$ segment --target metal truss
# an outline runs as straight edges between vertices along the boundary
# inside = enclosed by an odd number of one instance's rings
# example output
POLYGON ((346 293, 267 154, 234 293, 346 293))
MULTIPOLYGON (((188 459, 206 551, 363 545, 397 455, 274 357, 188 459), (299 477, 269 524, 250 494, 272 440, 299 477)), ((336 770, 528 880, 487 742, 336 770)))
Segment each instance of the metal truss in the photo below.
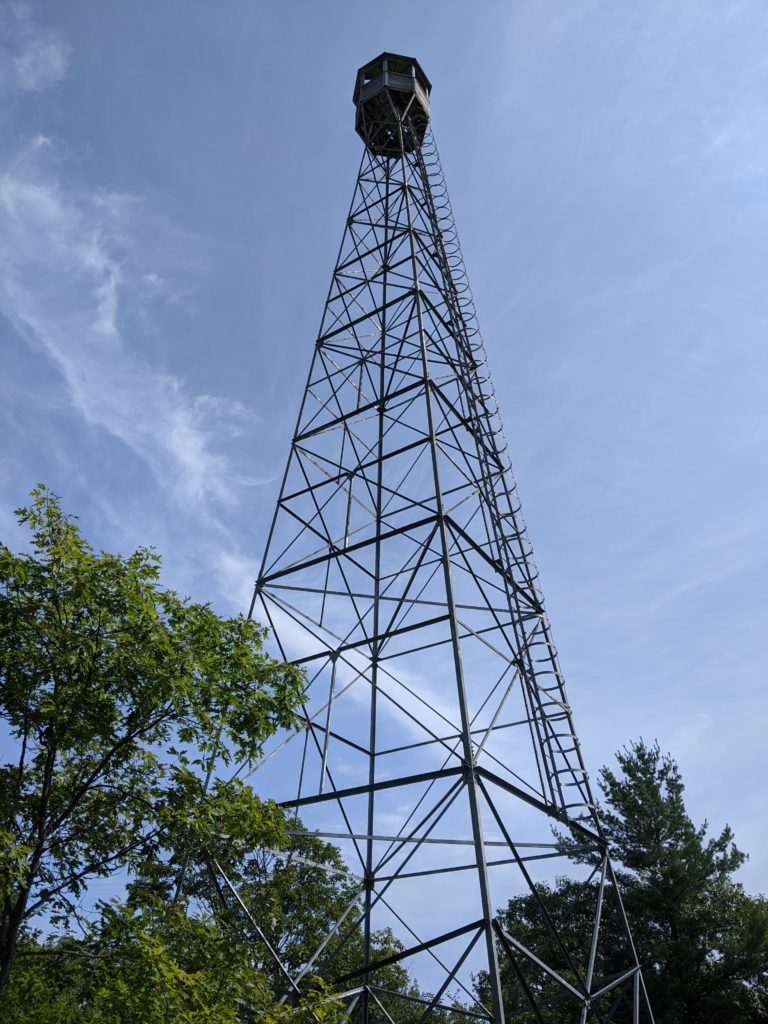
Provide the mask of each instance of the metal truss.
POLYGON ((374 117, 358 102, 358 127, 366 143, 250 612, 270 627, 281 656, 304 667, 308 678, 301 731, 278 739, 256 770, 257 789, 295 811, 295 832, 316 834, 338 845, 357 895, 313 956, 285 986, 294 993, 316 971, 341 999, 350 1020, 550 1021, 652 1021, 639 966, 601 832, 527 538, 440 164, 424 109, 391 86, 380 90, 374 117), (568 929, 548 912, 541 883, 578 870, 592 917, 587 949, 569 949, 568 929), (527 894, 539 909, 547 950, 531 949, 496 913, 511 897, 527 894), (391 969, 404 966, 420 987, 391 989, 391 969), (382 957, 377 943, 383 929, 392 929, 396 950, 382 957), (609 915, 612 924, 609 977, 602 926, 609 915), (569 841, 555 839, 554 824, 569 841))

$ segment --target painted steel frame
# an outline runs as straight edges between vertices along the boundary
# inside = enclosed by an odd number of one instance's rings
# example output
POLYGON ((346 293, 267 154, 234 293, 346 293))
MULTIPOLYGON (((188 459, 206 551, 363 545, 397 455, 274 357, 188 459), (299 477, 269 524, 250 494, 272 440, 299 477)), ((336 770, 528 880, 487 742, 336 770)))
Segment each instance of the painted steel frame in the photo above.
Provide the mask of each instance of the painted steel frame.
MULTIPOLYGON (((289 999, 319 964, 351 1021, 398 1020, 398 1007, 423 1007, 420 1018, 545 1021, 549 1009, 564 1000, 573 1021, 653 1022, 652 1014, 581 755, 519 505, 439 159, 424 112, 392 101, 386 123, 357 116, 367 140, 250 612, 269 624, 282 657, 303 666, 309 677, 303 729, 278 743, 258 767, 262 774, 303 741, 295 766, 295 793, 281 801, 296 813, 296 828, 342 844, 359 892, 295 978, 281 965, 289 999), (539 866, 592 857, 586 884, 595 895, 592 936, 586 963, 576 963, 541 897, 539 866), (457 877, 473 877, 478 908, 471 919, 424 938, 389 894, 402 885, 457 877), (514 870, 523 890, 534 898, 567 971, 554 967, 515 936, 496 914, 489 871, 514 870), (599 975, 602 919, 609 899, 624 936, 627 965, 615 978, 599 975), (423 962, 426 956, 438 975, 432 995, 388 989, 378 981, 387 967, 423 962), (514 840, 509 829, 520 813, 563 826, 565 838, 514 840), (400 930, 402 946, 395 954, 377 957, 373 918, 383 909, 400 930), (334 975, 328 949, 362 932, 362 956, 356 968, 334 975), (449 712, 430 702, 429 659, 453 688, 449 712), (399 827, 382 829, 382 802, 394 794, 408 806, 399 827), (466 974, 480 962, 491 1001, 481 1003, 466 974), (357 775, 345 786, 337 775, 344 762, 357 757, 357 775), (506 754, 513 748, 527 754, 529 770, 511 768, 506 754), (368 708, 350 712, 349 695, 362 685, 368 708), (469 854, 461 863, 429 859, 433 851, 469 854), (514 1006, 503 986, 505 969, 517 984, 514 1006), (414 680, 402 675, 401 664, 419 665, 414 680), (338 828, 322 827, 323 814, 336 814, 338 828), (397 729, 410 730, 409 743, 392 740, 397 729)), ((245 914, 250 913, 217 864, 214 868, 245 914)))

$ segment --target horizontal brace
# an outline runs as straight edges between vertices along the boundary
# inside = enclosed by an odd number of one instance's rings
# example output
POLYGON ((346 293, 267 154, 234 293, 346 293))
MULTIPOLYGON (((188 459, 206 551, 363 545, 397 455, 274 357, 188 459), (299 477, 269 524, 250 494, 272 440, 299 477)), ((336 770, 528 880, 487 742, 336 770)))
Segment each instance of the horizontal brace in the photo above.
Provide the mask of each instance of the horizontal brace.
MULTIPOLYGON (((418 292, 421 299, 430 312, 440 324, 446 332, 447 336, 456 340, 456 328, 447 322, 435 304, 429 296, 423 289, 419 288, 418 292)), ((471 371, 476 369, 476 364, 472 354, 471 346, 464 332, 459 332, 463 343, 466 347, 467 351, 463 356, 467 361, 467 368, 471 371)), ((452 369, 456 372, 456 367, 452 365, 452 369)))
POLYGON ((448 1011, 452 1016, 458 1014, 482 1021, 492 1022, 491 1016, 486 1013, 481 1013, 459 1006, 451 1006, 441 1003, 437 1003, 433 1004, 429 999, 422 998, 401 992, 396 992, 373 985, 369 985, 369 989, 379 993, 424 1006, 431 1006, 435 1009, 448 1011))
POLYGON ((339 335, 365 321, 370 320, 384 312, 392 306, 402 302, 407 296, 415 297, 415 289, 412 288, 383 304, 352 320, 347 321, 341 326, 320 336, 316 345, 321 346, 326 341, 339 335))
MULTIPOLYGON (((323 587, 312 587, 284 584, 274 584, 273 590, 284 590, 317 594, 325 593, 331 596, 340 596, 374 601, 375 597, 374 593, 366 593, 359 591, 327 589, 323 587)), ((489 605, 474 605, 456 602, 455 609, 462 611, 478 611, 502 614, 508 614, 508 607, 497 607, 489 605)), ((412 606, 446 607, 446 601, 428 600, 416 598, 408 598, 405 602, 412 606)), ((393 602, 404 600, 398 595, 379 594, 378 600, 393 602)))
POLYGON ((330 429, 350 419, 375 409, 383 402, 388 403, 418 388, 423 387, 425 382, 423 376, 408 385, 396 391, 389 393, 319 425, 296 435, 293 441, 294 445, 299 444, 311 437, 330 429))
POLYGON ((449 613, 417 622, 410 625, 390 630, 372 637, 368 637, 355 642, 342 645, 332 651, 325 650, 315 654, 294 659, 292 663, 296 665, 302 665, 319 659, 328 657, 331 653, 338 654, 370 645, 379 644, 393 637, 444 622, 450 619, 449 613))
POLYGON ((459 536, 479 555, 485 560, 487 564, 502 576, 517 594, 523 598, 529 606, 539 614, 543 614, 543 607, 514 580, 509 572, 498 560, 491 558, 474 539, 461 528, 450 516, 446 516, 446 521, 452 530, 459 536))
MULTIPOLYGON (((389 748, 381 749, 376 751, 376 757, 402 753, 409 750, 430 745, 438 742, 447 744, 458 741, 463 737, 461 731, 452 734, 429 740, 424 740, 389 748)), ((524 726, 529 726, 529 719, 525 718, 498 724, 491 727, 483 726, 476 727, 469 730, 472 737, 476 734, 484 734, 524 726)))
POLYGON ((640 969, 639 964, 629 969, 625 972, 614 979, 597 991, 593 993, 590 997, 593 1001, 612 990, 639 973, 640 969))
MULTIPOLYGON (((425 869, 411 872, 401 872, 391 875, 376 875, 374 880, 378 883, 388 883, 418 877, 432 877, 438 875, 472 870, 477 872, 477 864, 473 862, 467 864, 425 869)), ((496 860, 486 860, 486 868, 523 863, 529 863, 533 861, 550 860, 557 858, 558 853, 549 853, 545 854, 531 854, 520 857, 512 857, 496 860)))
MULTIPOLYGON (((258 848, 276 858, 287 859, 291 862, 297 862, 312 867, 316 868, 328 874, 341 875, 345 877, 351 878, 361 883, 364 882, 364 877, 344 868, 339 868, 301 856, 292 851, 287 851, 284 849, 272 848, 263 846, 258 848)), ((296 836, 301 835, 314 837, 314 833, 309 833, 291 832, 290 835, 296 836)))
POLYGON ((598 835, 572 819, 556 805, 548 804, 498 776, 483 767, 476 767, 474 770, 477 775, 527 803, 570 828, 577 831, 588 839, 592 841, 599 850, 604 851, 606 846, 605 840, 598 835))
POLYGON ((389 236, 376 245, 361 252, 355 249, 355 255, 343 262, 337 264, 333 274, 335 274, 348 268, 368 257, 373 255, 392 242, 397 241, 400 237, 404 238, 408 236, 409 232, 407 226, 400 229, 394 229, 389 236))
POLYGON ((430 940, 409 948, 391 956, 374 961, 363 967, 336 978, 333 983, 345 982, 363 974, 369 974, 382 968, 419 953, 472 931, 476 931, 484 927, 485 922, 481 919, 430 940))
MULTIPOLYGON (((393 277, 397 278, 397 272, 401 268, 410 266, 411 260, 410 255, 405 255, 400 259, 387 265, 381 265, 375 270, 364 276, 358 276, 349 269, 341 270, 337 268, 334 272, 334 281, 337 287, 335 293, 331 293, 326 304, 326 309, 331 309, 336 305, 341 304, 348 309, 347 299, 356 292, 360 292, 366 289, 370 292, 377 282, 382 281, 385 274, 389 274, 388 281, 391 289, 393 277)), ((408 275, 402 274, 406 281, 410 286, 410 279, 408 275)), ((359 300, 354 303, 360 305, 359 300)), ((405 288, 401 283, 400 287, 405 288)))
MULTIPOLYGON (((287 835, 317 838, 334 839, 349 839, 365 841, 420 845, 425 844, 477 847, 474 839, 459 839, 377 834, 332 832, 314 831, 310 833, 305 830, 289 830, 287 835)), ((558 850, 556 843, 514 842, 515 848, 525 848, 551 850, 558 850)), ((509 843, 504 840, 483 840, 482 847, 495 847, 509 849, 509 843)), ((574 848, 569 852, 591 852, 592 846, 574 848)))
POLYGON ((344 548, 335 548, 328 553, 311 558, 306 561, 298 562, 261 578, 257 582, 257 586, 261 588, 265 585, 276 579, 295 573, 339 557, 348 556, 352 553, 370 546, 378 541, 383 541, 434 523, 438 516, 434 514, 422 519, 374 536, 364 541, 357 542, 344 548))
MULTIPOLYGON (((366 756, 370 756, 370 751, 344 736, 334 731, 330 730, 328 732, 329 737, 345 744, 366 756)), ((324 735, 326 731, 325 727, 321 723, 311 719, 306 725, 301 728, 309 728, 324 735)))
POLYGON ((364 795, 382 790, 418 784, 443 778, 449 778, 462 774, 465 770, 463 766, 458 766, 454 768, 445 769, 387 780, 369 785, 364 785, 291 800, 282 801, 278 806, 285 807, 299 807, 364 795))
MULTIPOLYGON (((371 469, 390 459, 395 458, 416 448, 421 447, 430 442, 429 434, 417 440, 382 454, 381 459, 376 458, 356 465, 353 470, 345 470, 300 490, 281 496, 278 503, 282 505, 320 489, 334 484, 338 485, 344 478, 349 478, 350 474, 360 478, 366 470, 371 469)), ((308 457, 306 453, 302 452, 303 457, 308 457)))
POLYGON ((503 476, 504 468, 498 453, 486 445, 482 437, 478 435, 474 425, 476 417, 463 415, 454 405, 436 382, 430 381, 431 388, 440 401, 448 407, 456 418, 458 424, 466 429, 470 434, 478 448, 482 449, 487 458, 492 459, 496 465, 496 472, 503 476))
POLYGON ((517 940, 508 934, 494 918, 494 928, 505 946, 511 946, 518 952, 541 969, 562 987, 569 992, 582 1003, 588 1000, 588 995, 584 992, 578 990, 559 974, 517 940))

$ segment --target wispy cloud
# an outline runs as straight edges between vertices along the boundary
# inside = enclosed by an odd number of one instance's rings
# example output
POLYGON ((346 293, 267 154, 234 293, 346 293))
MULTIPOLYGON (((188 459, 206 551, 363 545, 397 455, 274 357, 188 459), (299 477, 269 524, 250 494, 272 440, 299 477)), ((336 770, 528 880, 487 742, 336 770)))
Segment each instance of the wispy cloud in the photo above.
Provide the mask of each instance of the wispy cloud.
MULTIPOLYGON (((142 343, 135 328, 155 302, 180 300, 186 290, 163 276, 132 228, 143 207, 139 198, 116 191, 76 189, 63 185, 57 172, 63 146, 39 134, 15 150, 0 166, 0 310, 29 344, 44 353, 61 374, 71 406, 89 426, 99 428, 127 446, 146 465, 168 494, 204 513, 210 503, 233 505, 242 486, 255 482, 240 475, 222 451, 228 441, 242 433, 248 412, 242 405, 206 394, 192 394, 184 380, 155 366, 141 354, 142 343)), ((0 8, 0 98, 45 90, 65 79, 71 47, 56 31, 36 24, 29 3, 9 3, 0 8)))
POLYGON ((88 424, 103 429, 130 448, 180 501, 203 506, 208 502, 230 503, 236 499, 238 488, 248 483, 216 445, 241 433, 248 412, 242 405, 205 394, 191 395, 183 379, 157 369, 140 356, 121 327, 121 305, 151 302, 163 289, 162 279, 149 266, 141 266, 141 253, 126 252, 125 239, 118 236, 136 200, 116 193, 87 194, 68 190, 56 178, 54 160, 56 144, 39 135, 19 150, 0 172, 0 309, 29 343, 42 350, 60 371, 73 406, 88 424))
POLYGON ((34 22, 29 4, 7 3, 0 10, 0 96, 7 96, 21 92, 40 92, 61 81, 65 76, 69 62, 70 48, 57 32, 39 26, 34 22))

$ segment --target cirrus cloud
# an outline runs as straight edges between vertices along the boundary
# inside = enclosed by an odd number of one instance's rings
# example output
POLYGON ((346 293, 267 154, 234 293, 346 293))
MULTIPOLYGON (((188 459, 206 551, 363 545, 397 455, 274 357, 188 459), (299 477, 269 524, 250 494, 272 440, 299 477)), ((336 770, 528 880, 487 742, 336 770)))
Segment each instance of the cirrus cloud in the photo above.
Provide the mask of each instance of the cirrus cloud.
POLYGON ((242 477, 216 443, 240 433, 249 412, 240 404, 205 394, 191 395, 184 380, 151 365, 126 335, 121 322, 121 305, 151 300, 159 278, 126 243, 124 227, 136 202, 129 195, 97 193, 93 195, 64 188, 53 171, 56 144, 42 135, 26 143, 0 171, 0 310, 30 345, 43 352, 63 377, 71 404, 88 424, 104 430, 130 448, 180 501, 204 507, 208 502, 229 503, 236 500, 238 487, 254 482, 242 477))
POLYGON ((22 92, 40 92, 58 83, 65 77, 70 57, 70 47, 55 30, 41 28, 33 20, 28 4, 9 3, 0 9, 0 95, 6 96, 22 92))

